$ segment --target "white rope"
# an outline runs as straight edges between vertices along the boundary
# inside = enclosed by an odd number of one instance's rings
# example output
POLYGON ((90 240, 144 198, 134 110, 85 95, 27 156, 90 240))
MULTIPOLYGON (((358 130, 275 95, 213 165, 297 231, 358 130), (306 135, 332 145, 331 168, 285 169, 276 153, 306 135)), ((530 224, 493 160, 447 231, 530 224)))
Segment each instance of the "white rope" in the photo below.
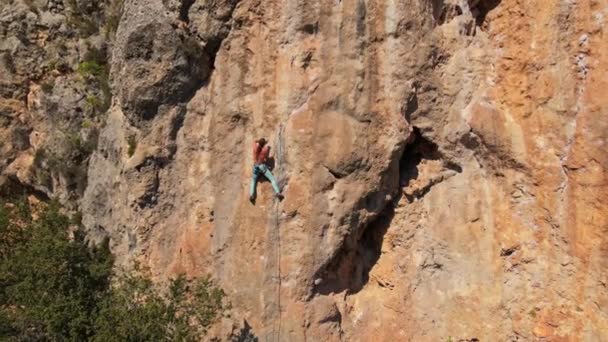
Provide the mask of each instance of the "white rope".
MULTIPOLYGON (((280 230, 279 207, 279 198, 275 198, 275 232, 277 239, 277 260, 276 258, 277 266, 277 296, 278 318, 277 340, 279 342, 281 341, 281 321, 282 317, 281 304, 281 288, 282 284, 281 273, 281 247, 280 230)), ((276 146, 277 146, 276 162, 277 166, 277 176, 280 189, 282 193, 281 182, 283 174, 283 133, 283 125, 281 125, 279 129, 276 146)))

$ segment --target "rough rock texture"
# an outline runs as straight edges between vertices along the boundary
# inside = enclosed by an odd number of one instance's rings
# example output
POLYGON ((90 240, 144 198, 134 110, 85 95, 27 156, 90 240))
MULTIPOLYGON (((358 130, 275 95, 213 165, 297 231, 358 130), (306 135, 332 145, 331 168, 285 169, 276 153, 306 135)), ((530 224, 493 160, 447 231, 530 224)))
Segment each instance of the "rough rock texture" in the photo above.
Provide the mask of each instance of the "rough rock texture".
MULTIPOLYGON (((194 276, 210 273, 225 289, 233 305, 233 321, 222 321, 213 333, 232 340, 295 341, 599 341, 608 340, 608 144, 608 109, 607 0, 552 1, 528 0, 287 1, 233 0, 126 0, 112 44, 95 34, 86 38, 96 51, 107 45, 112 105, 94 124, 100 130, 95 152, 75 164, 88 166, 87 180, 64 196, 65 201, 77 200, 92 238, 109 235, 119 264, 144 263, 160 281, 182 272, 194 276), (285 200, 275 200, 268 182, 260 182, 257 203, 250 204, 247 191, 252 169, 251 143, 263 135, 272 146, 274 173, 284 190, 285 200)), ((63 187, 45 185, 35 174, 37 137, 32 132, 60 132, 52 122, 80 126, 92 114, 83 112, 87 92, 104 95, 103 83, 81 69, 88 46, 60 23, 71 15, 63 1, 4 1, 0 13, 1 35, 0 172, 51 195, 64 193, 63 187), (70 52, 63 72, 57 73, 51 95, 38 96, 49 73, 40 67, 62 39, 70 52)), ((82 1, 80 19, 89 17, 94 2, 82 1)), ((69 180, 64 171, 51 185, 69 180)))
POLYGON ((89 0, 73 1, 1 0, 0 6, 0 188, 20 188, 43 197, 58 197, 65 205, 74 209, 87 184, 88 157, 95 148, 98 131, 104 120, 104 113, 110 104, 111 95, 108 80, 108 64, 107 51, 113 36, 113 20, 117 23, 119 0, 93 1, 89 0))

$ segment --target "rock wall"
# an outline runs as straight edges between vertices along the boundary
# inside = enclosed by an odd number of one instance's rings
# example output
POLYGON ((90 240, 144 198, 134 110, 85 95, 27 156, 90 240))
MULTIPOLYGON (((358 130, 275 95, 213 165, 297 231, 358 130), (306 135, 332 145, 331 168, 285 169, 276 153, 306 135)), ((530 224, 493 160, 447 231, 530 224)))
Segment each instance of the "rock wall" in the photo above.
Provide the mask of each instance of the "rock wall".
POLYGON ((96 147, 98 133, 105 121, 105 112, 111 104, 111 90, 108 83, 110 61, 108 55, 119 18, 121 0, 94 1, 90 0, 53 1, 35 0, 1 0, 0 8, 0 193, 4 193, 5 188, 37 194, 41 198, 56 197, 74 211, 87 185, 88 158, 96 147))
MULTIPOLYGON (((84 192, 41 185, 36 177, 19 176, 13 165, 17 155, 32 159, 21 168, 34 172, 36 148, 32 134, 2 145, 2 156, 8 156, 0 171, 51 196, 68 191, 63 200, 78 204, 92 239, 109 235, 120 266, 140 261, 161 281, 182 272, 192 276, 211 274, 225 289, 233 305, 232 318, 262 341, 543 341, 600 341, 608 339, 608 251, 607 114, 608 59, 605 32, 608 4, 606 0, 557 1, 491 0, 419 0, 395 1, 125 0, 116 32, 108 43, 109 87, 113 96, 108 112, 94 121, 99 133, 95 150, 85 161, 88 168, 84 192), (270 140, 275 174, 284 191, 284 201, 275 200, 269 182, 260 182, 255 205, 247 200, 252 165, 251 144, 259 136, 270 140)), ((23 115, 56 112, 24 102, 36 87, 17 92, 21 83, 3 80, 2 100, 3 136, 35 122, 50 132, 58 131, 51 122, 71 122, 81 126, 88 114, 75 111, 74 120, 41 118, 34 122, 23 115)), ((2 55, 39 56, 10 23, 18 11, 38 30, 47 12, 68 17, 55 0, 36 15, 26 1, 11 1, 2 10, 2 55)), ((84 105, 86 100, 62 101, 64 92, 103 94, 103 84, 93 79, 91 87, 52 87, 63 114, 84 105)), ((83 84, 75 73, 87 58, 74 55, 65 76, 75 84, 83 84)), ((86 45, 101 39, 95 33, 83 41, 59 29, 63 40, 86 45)), ((228 319, 213 332, 222 339, 234 331, 228 319)), ((7 59, 3 56, 3 70, 22 75, 7 59)), ((27 79, 44 80, 47 74, 27 79)))

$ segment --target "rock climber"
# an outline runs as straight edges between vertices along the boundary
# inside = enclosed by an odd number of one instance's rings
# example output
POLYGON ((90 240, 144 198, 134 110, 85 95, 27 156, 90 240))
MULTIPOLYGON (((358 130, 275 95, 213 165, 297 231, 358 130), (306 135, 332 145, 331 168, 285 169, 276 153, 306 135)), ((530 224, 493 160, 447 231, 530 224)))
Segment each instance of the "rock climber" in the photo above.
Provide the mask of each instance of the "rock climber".
POLYGON ((267 164, 270 149, 264 137, 254 141, 253 152, 254 164, 252 178, 250 188, 250 201, 254 202, 256 197, 256 189, 258 177, 263 174, 270 182, 278 199, 282 199, 283 197, 280 189, 267 164))

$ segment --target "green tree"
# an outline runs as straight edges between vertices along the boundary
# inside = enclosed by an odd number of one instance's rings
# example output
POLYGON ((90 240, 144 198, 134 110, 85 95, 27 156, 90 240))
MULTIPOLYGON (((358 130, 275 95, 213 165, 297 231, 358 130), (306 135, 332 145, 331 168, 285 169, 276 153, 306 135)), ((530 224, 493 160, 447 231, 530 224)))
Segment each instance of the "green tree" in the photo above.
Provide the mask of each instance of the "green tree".
POLYGON ((6 323, 1 332, 15 340, 65 340, 80 341, 85 340, 93 334, 93 321, 97 311, 96 303, 108 288, 112 265, 112 258, 106 243, 99 247, 89 248, 80 230, 73 231, 71 238, 68 234, 69 218, 60 213, 58 204, 52 203, 41 214, 40 218, 27 227, 16 227, 11 231, 22 230, 26 237, 5 255, 0 262, 0 311, 6 323))
POLYGON ((22 205, 0 206, 0 340, 5 341, 200 341, 206 333, 208 328, 227 307, 224 300, 224 293, 207 278, 188 280, 182 275, 170 281, 166 291, 161 291, 139 268, 113 276, 113 258, 106 242, 97 247, 89 247, 81 229, 71 229, 79 222, 79 218, 71 219, 61 213, 57 204, 52 203, 41 210, 35 210, 38 218, 33 221, 26 201, 22 205))
POLYGON ((194 281, 188 280, 182 275, 170 282, 167 293, 162 295, 156 290, 150 279, 142 276, 140 271, 123 274, 109 295, 103 301, 95 327, 96 334, 92 341, 107 341, 113 339, 123 341, 198 341, 206 334, 208 328, 226 307, 223 299, 224 293, 206 278, 194 281))

